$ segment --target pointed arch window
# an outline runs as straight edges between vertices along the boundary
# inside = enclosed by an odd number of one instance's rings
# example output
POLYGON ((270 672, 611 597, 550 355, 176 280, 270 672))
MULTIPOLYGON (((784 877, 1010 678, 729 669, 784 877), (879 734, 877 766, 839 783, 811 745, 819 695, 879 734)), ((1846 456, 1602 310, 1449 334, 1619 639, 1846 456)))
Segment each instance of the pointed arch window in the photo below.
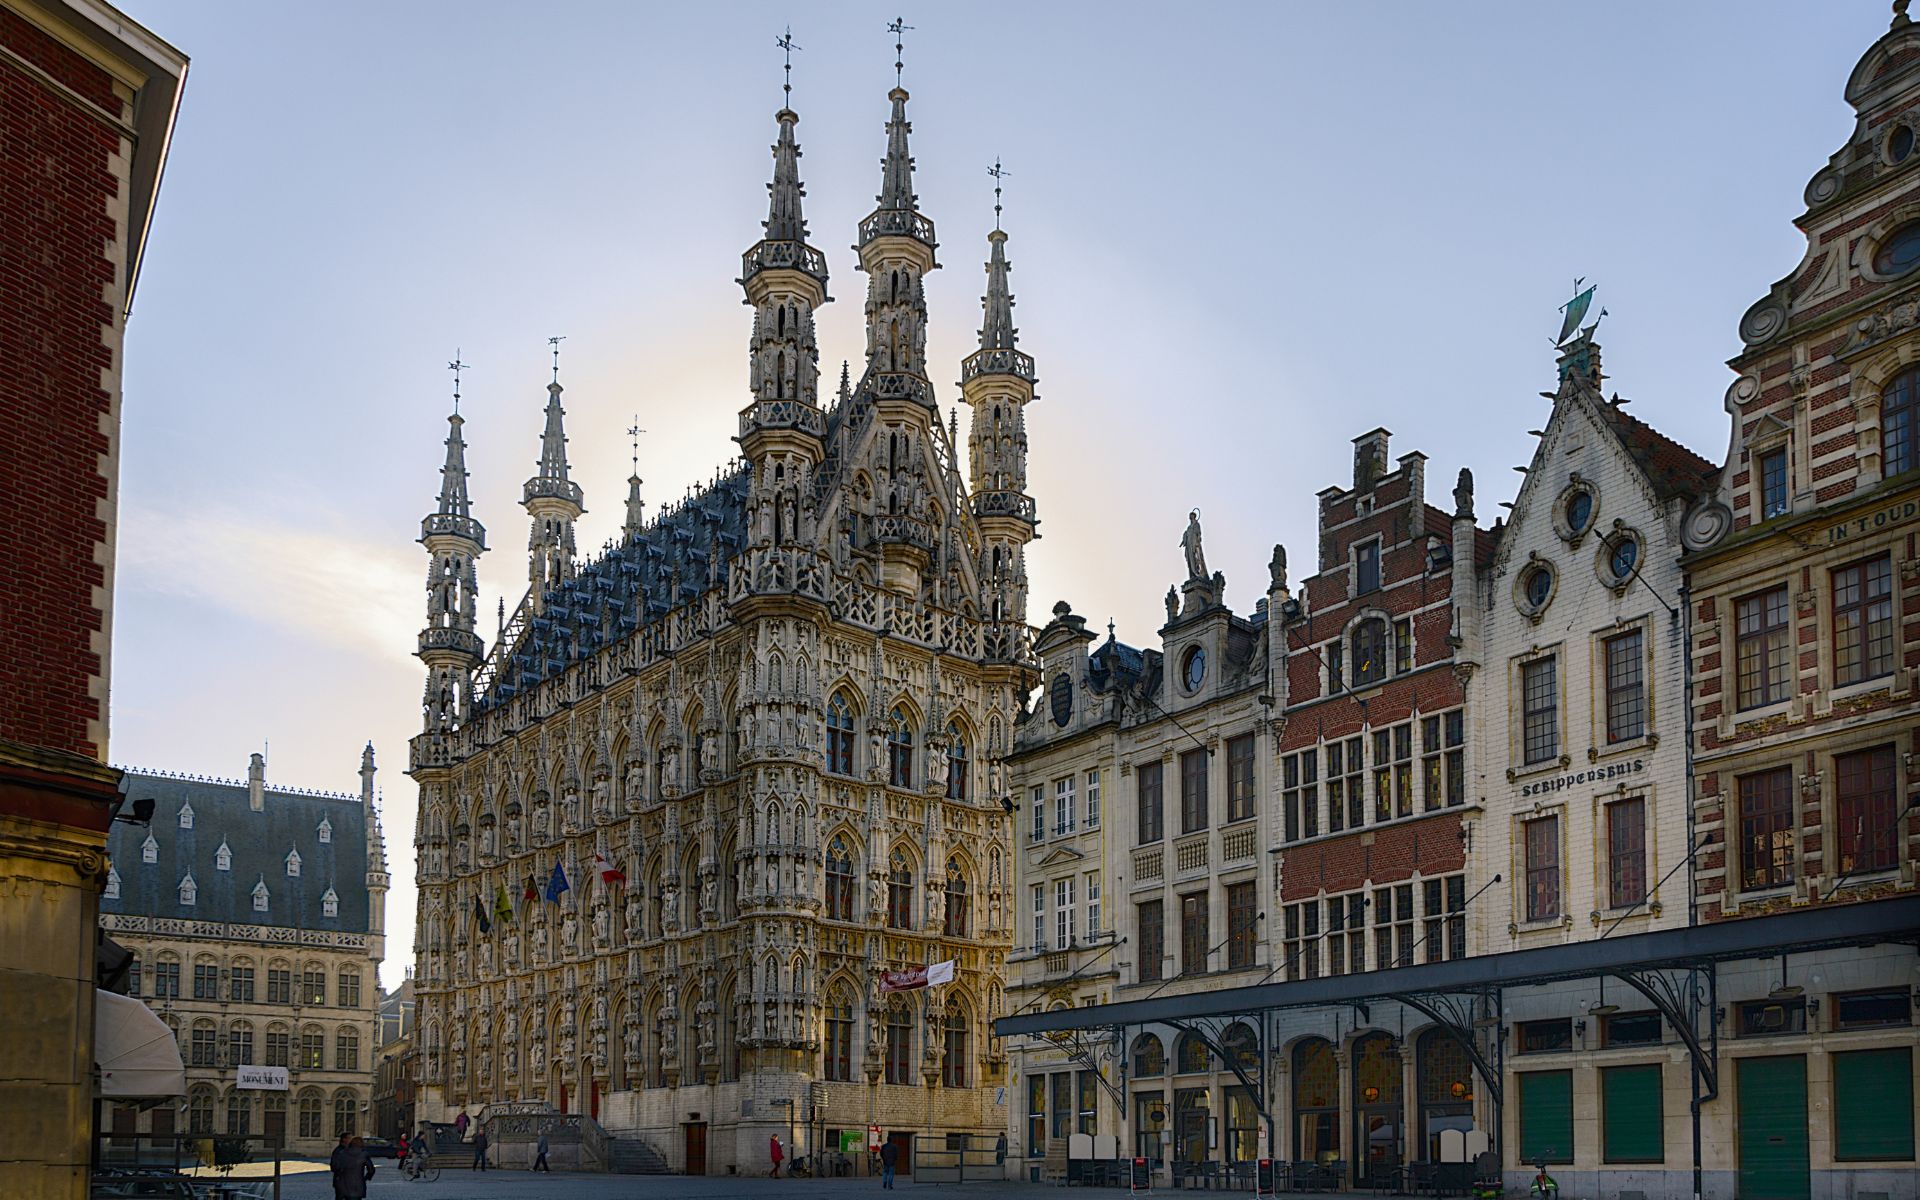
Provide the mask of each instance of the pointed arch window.
POLYGON ((944 1025, 944 1054, 942 1064, 942 1079, 944 1086, 951 1088, 964 1088, 968 1086, 969 1022, 965 1012, 956 1009, 948 1013, 944 1025))
POLYGON ((912 1044, 913 1024, 911 1015, 905 1004, 896 1001, 887 1011, 885 1034, 886 1057, 885 1061, 886 1081, 891 1084, 912 1084, 912 1044))
POLYGON ((891 714, 891 729, 888 741, 889 763, 889 781, 895 787, 912 788, 913 760, 913 733, 902 708, 896 707, 891 714))
POLYGON ((888 904, 887 923, 889 927, 904 930, 912 928, 913 875, 910 861, 904 850, 896 849, 891 856, 888 889, 888 904))
POLYGON ((215 853, 215 866, 218 871, 230 871, 232 857, 230 848, 225 839, 215 853))
POLYGON ((829 703, 827 712, 826 769, 830 772, 842 775, 851 775, 853 771, 854 722, 852 709, 843 693, 836 692, 829 703))
POLYGON ((961 863, 955 858, 948 861, 945 895, 944 935, 950 938, 964 938, 968 936, 970 917, 968 906, 969 897, 966 879, 961 863))
POLYGON ((845 835, 837 835, 830 844, 826 865, 826 915, 829 919, 853 921, 853 897, 855 890, 855 876, 853 859, 845 835))
POLYGON ((854 1080, 851 1068, 854 1034, 854 1009, 851 997, 844 988, 837 988, 826 1011, 825 1024, 825 1045, 823 1063, 823 1075, 828 1081, 847 1082, 854 1080))
POLYGON ((950 723, 947 730, 947 750, 948 766, 946 795, 949 800, 964 801, 968 798, 968 772, 970 753, 966 738, 957 723, 950 723))

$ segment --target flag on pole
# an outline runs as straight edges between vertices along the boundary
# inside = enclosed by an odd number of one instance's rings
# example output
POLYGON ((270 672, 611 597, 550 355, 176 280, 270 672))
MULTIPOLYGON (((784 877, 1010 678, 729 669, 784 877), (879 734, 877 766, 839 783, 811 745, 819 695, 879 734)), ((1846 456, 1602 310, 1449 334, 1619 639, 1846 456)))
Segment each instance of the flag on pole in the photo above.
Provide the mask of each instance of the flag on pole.
POLYGON ((928 986, 936 986, 952 983, 955 977, 956 960, 949 960, 944 962, 933 964, 927 968, 927 978, 928 986))
POLYGON ((541 896, 534 875, 530 874, 526 877, 523 895, 523 901, 527 903, 537 903, 541 896))
POLYGON ((514 913, 510 899, 503 883, 497 885, 493 916, 497 922, 510 923, 514 918, 514 913))
POLYGON ((559 903, 561 894, 571 889, 565 875, 562 863, 557 860, 555 866, 546 886, 545 899, 550 902, 559 903))
POLYGON ((609 862, 603 854, 596 852, 594 856, 594 867, 604 885, 616 882, 626 882, 625 874, 609 862))
POLYGON ((480 896, 476 893, 473 904, 473 912, 481 934, 485 935, 490 934, 492 926, 488 914, 480 896))
POLYGON ((953 983, 956 965, 955 959, 929 965, 916 966, 896 971, 888 971, 881 974, 879 990, 883 993, 923 989, 927 987, 953 983))

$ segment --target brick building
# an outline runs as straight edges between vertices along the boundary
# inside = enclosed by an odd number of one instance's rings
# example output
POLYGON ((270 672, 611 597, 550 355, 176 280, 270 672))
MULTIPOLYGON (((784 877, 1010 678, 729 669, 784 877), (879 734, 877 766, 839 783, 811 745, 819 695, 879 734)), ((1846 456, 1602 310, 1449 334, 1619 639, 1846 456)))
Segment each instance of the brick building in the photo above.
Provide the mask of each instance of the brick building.
POLYGON ((0 210, 0 471, 0 644, 6 646, 6 669, 0 672, 0 873, 13 899, 0 909, 0 1011, 7 1012, 15 1043, 0 1065, 0 1107, 11 1123, 0 1161, 0 1194, 32 1198, 84 1195, 92 1110, 98 896, 106 877, 105 834, 119 798, 119 773, 106 765, 123 332, 187 65, 184 56, 104 3, 87 0, 4 0, 0 15, 0 210))
MULTIPOLYGON (((1837 925, 1857 909, 1914 896, 1920 829, 1915 803, 1920 746, 1920 328, 1915 322, 1920 258, 1920 33, 1899 4, 1891 30, 1865 52, 1843 91, 1856 116, 1852 136, 1811 179, 1797 224, 1808 240, 1803 260, 1744 315, 1726 403, 1732 434, 1718 501, 1689 526, 1697 829, 1714 843, 1699 854, 1696 901, 1702 924, 1731 923, 1783 912, 1826 911, 1837 925)), ((1794 1197, 1911 1191, 1916 1168, 1914 999, 1920 988, 1911 947, 1780 955, 1720 980, 1732 1060, 1722 1078, 1727 1136, 1711 1140, 1708 1168, 1743 1195, 1794 1197)))

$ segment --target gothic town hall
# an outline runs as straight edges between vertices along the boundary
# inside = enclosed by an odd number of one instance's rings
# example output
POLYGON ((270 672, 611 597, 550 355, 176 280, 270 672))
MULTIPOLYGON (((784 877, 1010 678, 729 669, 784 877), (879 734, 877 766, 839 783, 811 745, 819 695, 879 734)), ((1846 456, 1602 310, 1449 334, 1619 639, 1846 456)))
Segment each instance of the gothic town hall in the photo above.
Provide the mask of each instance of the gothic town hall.
POLYGON ((418 654, 427 668, 423 731, 411 742, 410 771, 420 786, 418 991, 424 1120, 542 1108, 590 1115, 618 1141, 643 1141, 678 1171, 765 1170, 770 1135, 800 1152, 840 1146, 842 1132, 999 1134, 1005 1058, 990 1039, 1011 939, 1010 826, 1002 766, 1021 696, 1032 686, 1023 555, 1037 522, 1026 484, 1025 406, 1034 398, 1034 360, 1016 347, 1003 231, 989 233, 980 347, 959 366, 970 423, 964 479, 954 425, 941 422, 925 352, 924 275, 937 267, 935 229, 913 192, 906 90, 892 90, 878 206, 857 225, 858 268, 866 275, 864 370, 822 399, 814 314, 829 298, 827 257, 807 239, 794 111, 779 111, 765 235, 743 253, 739 282, 753 311, 737 456, 701 491, 645 520, 634 478, 622 538, 598 559, 574 552, 583 490, 569 478, 560 383, 550 385, 537 475, 526 481, 530 588, 489 651, 476 630, 475 561, 488 547, 468 498, 461 416, 451 415, 438 506, 421 523, 431 572, 418 654), (882 995, 882 971, 954 960, 952 985, 882 995))

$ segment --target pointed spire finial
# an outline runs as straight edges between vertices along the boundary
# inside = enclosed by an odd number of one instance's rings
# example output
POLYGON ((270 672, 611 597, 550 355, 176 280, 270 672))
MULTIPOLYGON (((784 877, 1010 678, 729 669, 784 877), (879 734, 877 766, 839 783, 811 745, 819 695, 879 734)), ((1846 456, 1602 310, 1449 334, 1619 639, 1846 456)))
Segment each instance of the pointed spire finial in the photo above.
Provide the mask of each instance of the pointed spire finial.
POLYGON ((903 48, 904 32, 911 30, 916 27, 905 24, 903 17, 897 17, 886 28, 896 36, 896 88, 900 87, 903 74, 903 48))
POLYGON ((558 370, 560 354, 560 343, 565 340, 565 335, 551 337, 547 339, 551 347, 552 359, 553 382, 558 383, 558 370))
POLYGON ((791 109, 791 85, 792 51, 804 49, 793 41, 791 28, 789 24, 785 29, 783 35, 776 39, 775 45, 783 50, 784 56, 783 68, 785 75, 783 108, 791 109))
POLYGON ((447 364, 449 370, 453 372, 454 377, 453 394, 453 411, 457 416, 459 409, 459 403, 461 398, 460 385, 461 387, 460 373, 470 365, 461 360, 460 352, 457 347, 455 359, 447 364))
POLYGON ((995 179, 994 193, 995 197, 995 231, 1001 230, 1002 199, 1002 185, 1001 181, 1012 173, 1003 169, 1000 159, 997 155, 994 164, 987 173, 995 179))
POLYGON ((638 474, 637 468, 639 436, 647 431, 638 425, 638 415, 637 412, 634 416, 634 424, 626 430, 631 440, 633 471, 634 476, 638 474))

